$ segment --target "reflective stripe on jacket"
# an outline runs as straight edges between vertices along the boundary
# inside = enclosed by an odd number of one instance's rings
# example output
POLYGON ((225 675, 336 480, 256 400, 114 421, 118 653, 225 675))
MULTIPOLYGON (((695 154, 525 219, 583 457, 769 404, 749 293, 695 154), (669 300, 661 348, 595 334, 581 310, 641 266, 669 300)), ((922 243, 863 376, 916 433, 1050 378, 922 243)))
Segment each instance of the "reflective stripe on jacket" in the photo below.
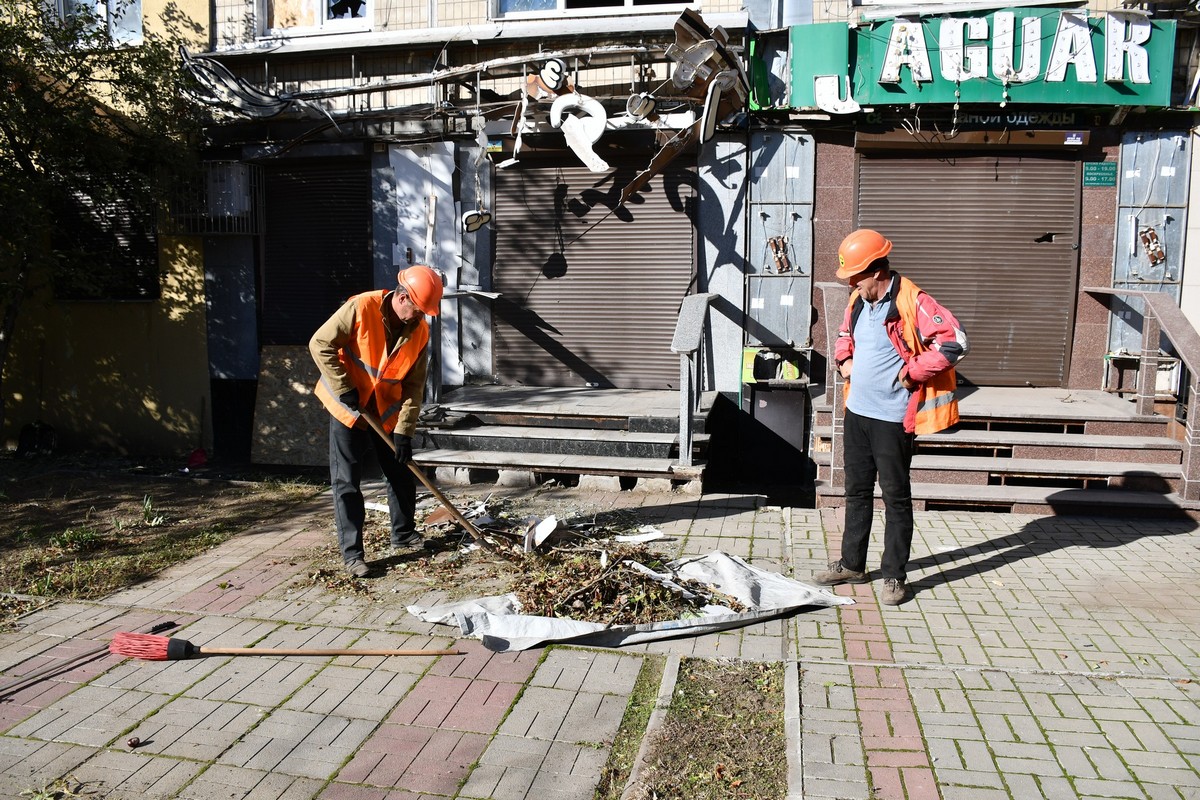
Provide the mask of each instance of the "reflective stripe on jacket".
MULTIPOLYGON (((959 415, 955 394, 956 376, 953 366, 969 352, 969 343, 961 325, 951 313, 911 281, 894 273, 890 291, 891 303, 884 323, 890 341, 905 363, 902 373, 919 385, 911 394, 904 421, 905 431, 918 434, 934 433, 958 423, 959 415)), ((839 364, 853 357, 853 329, 864 302, 856 289, 851 294, 835 346, 835 362, 839 364)), ((850 390, 848 381, 844 392, 847 398, 850 390)))
MULTIPOLYGON (((375 291, 357 295, 353 339, 340 350, 339 359, 358 394, 360 408, 374 410, 389 433, 395 430, 399 412, 405 401, 402 382, 422 355, 430 337, 429 325, 424 318, 420 318, 410 338, 388 355, 382 304, 387 291, 375 291)), ((344 405, 323 375, 315 389, 316 395, 331 414, 349 428, 358 421, 359 412, 344 405)))

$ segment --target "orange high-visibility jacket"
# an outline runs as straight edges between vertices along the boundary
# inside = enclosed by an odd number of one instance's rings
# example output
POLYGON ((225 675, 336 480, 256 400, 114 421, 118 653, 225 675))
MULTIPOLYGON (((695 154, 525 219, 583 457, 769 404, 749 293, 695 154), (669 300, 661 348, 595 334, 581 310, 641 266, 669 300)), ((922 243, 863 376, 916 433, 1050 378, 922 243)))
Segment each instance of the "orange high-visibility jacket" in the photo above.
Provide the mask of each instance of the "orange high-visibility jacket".
MULTIPOLYGON (((960 323, 948 310, 908 279, 894 273, 891 288, 891 304, 884 323, 890 341, 905 363, 902 372, 919 385, 910 397, 904 423, 906 432, 921 434, 934 433, 956 424, 959 419, 957 400, 955 396, 956 374, 953 366, 969 352, 969 343, 960 323)), ((864 302, 856 289, 851 294, 835 346, 835 362, 839 364, 854 356, 853 329, 864 302)), ((847 382, 844 397, 848 397, 850 388, 847 382)))
MULTIPOLYGON (((387 349, 386 332, 382 323, 382 304, 387 292, 380 290, 357 295, 353 339, 339 352, 339 360, 358 393, 359 408, 374 409, 387 432, 393 432, 397 424, 399 412, 406 399, 403 390, 403 381, 422 355, 430 337, 429 325, 424 318, 420 318, 410 339, 389 355, 387 349)), ((345 405, 334 393, 326 378, 322 376, 315 389, 316 395, 331 414, 348 427, 353 427, 358 420, 359 412, 345 405)))

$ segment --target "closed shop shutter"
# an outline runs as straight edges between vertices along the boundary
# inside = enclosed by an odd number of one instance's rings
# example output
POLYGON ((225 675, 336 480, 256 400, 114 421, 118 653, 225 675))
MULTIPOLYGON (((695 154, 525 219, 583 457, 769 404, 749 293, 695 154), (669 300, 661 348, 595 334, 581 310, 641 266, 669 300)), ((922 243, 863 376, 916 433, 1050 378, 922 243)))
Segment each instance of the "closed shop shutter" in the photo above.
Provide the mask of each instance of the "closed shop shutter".
POLYGON ((555 166, 527 162, 496 173, 495 258, 494 284, 501 297, 495 304, 495 358, 497 379, 503 384, 616 388, 669 389, 678 387, 679 356, 670 351, 678 310, 692 280, 695 263, 693 233, 694 172, 676 160, 629 204, 614 211, 621 190, 645 164, 645 159, 618 166, 614 172, 599 174, 577 165, 555 166))
POLYGON ((962 322, 971 343, 971 354, 959 365, 958 374, 968 384, 1002 386, 1063 386, 1067 372, 1077 284, 1080 225, 1080 166, 1074 157, 1031 155, 969 155, 941 153, 941 157, 893 157, 859 154, 858 211, 859 226, 878 229, 894 242, 891 265, 945 305, 962 322))
POLYGON ((262 342, 266 345, 305 345, 318 326, 350 296, 373 288, 369 162, 364 159, 336 159, 282 164, 265 169, 265 219, 262 276, 262 342))

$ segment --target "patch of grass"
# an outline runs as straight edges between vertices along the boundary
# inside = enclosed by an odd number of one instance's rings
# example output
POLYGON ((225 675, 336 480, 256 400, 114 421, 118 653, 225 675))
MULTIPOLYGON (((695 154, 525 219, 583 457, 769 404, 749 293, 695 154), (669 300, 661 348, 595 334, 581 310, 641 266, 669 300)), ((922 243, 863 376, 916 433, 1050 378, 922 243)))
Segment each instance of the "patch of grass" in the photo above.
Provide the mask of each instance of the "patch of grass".
POLYGON ((85 599, 100 597, 146 580, 163 569, 206 551, 224 542, 235 533, 225 525, 197 530, 173 531, 141 541, 139 546, 132 547, 127 543, 107 543, 102 534, 84 539, 89 546, 82 548, 51 550, 28 555, 18 570, 23 579, 15 585, 18 593, 44 597, 85 599))
POLYGON ((69 798, 78 798, 95 794, 90 790, 85 790, 83 783, 71 776, 58 778, 37 788, 26 789, 20 792, 20 796, 32 800, 65 800, 69 798))
POLYGON ((655 707, 665 665, 665 657, 652 655, 644 658, 624 715, 596 789, 595 800, 619 800, 633 768, 650 717, 655 707))
POLYGON ((166 521, 165 515, 159 514, 154 510, 152 500, 149 495, 145 495, 143 499, 142 508, 142 522, 149 527, 156 527, 162 524, 166 521))
POLYGON ((644 800, 727 800, 734 798, 777 800, 787 795, 787 760, 783 713, 784 664, 689 659, 682 662, 667 718, 653 739, 651 755, 635 796, 644 800))
POLYGON ((326 485, 322 482, 314 482, 306 478, 285 478, 271 477, 258 482, 258 489, 278 497, 298 501, 306 500, 314 495, 314 489, 323 490, 326 485))
MULTIPOLYGON (((0 456, 0 592, 50 599, 64 598, 95 599, 149 579, 166 568, 213 548, 252 525, 277 519, 324 489, 322 485, 294 480, 246 481, 183 479, 170 475, 131 474, 131 470, 109 467, 89 469, 80 465, 80 457, 43 459, 35 461, 0 456)), ((29 601, 0 603, 0 629, 31 607, 29 601)))
POLYGON ((51 546, 62 551, 78 553, 96 550, 105 544, 106 538, 104 534, 92 527, 70 527, 59 533, 53 534, 49 539, 51 546))

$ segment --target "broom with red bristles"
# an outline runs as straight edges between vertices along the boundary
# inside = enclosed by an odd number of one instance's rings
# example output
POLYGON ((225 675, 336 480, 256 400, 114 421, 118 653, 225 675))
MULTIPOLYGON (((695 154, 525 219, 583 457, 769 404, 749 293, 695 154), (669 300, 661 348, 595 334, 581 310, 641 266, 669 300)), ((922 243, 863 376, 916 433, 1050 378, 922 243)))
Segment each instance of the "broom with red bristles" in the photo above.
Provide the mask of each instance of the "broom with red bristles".
POLYGON ((212 655, 299 656, 411 656, 464 655, 463 651, 451 649, 433 650, 305 648, 218 648, 197 646, 186 640, 149 634, 118 632, 114 637, 109 647, 110 653, 145 660, 182 660, 212 655))

